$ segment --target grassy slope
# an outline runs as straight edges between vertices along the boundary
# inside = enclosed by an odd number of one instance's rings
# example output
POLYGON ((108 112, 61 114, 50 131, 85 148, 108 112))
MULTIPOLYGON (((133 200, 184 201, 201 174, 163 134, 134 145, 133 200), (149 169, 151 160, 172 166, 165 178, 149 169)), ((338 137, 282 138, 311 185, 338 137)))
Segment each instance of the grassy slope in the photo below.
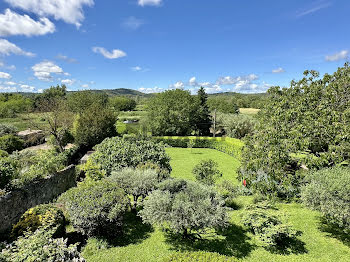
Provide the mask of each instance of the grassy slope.
POLYGON ((261 109, 249 108, 240 108, 240 113, 244 115, 256 115, 260 110, 261 109))
POLYGON ((34 129, 36 129, 35 125, 36 126, 42 126, 46 124, 46 122, 42 121, 41 122, 42 114, 38 113, 31 113, 27 114, 18 114, 17 117, 13 118, 0 118, 0 124, 9 124, 14 126, 20 131, 25 130, 29 128, 34 129))
MULTIPOLYGON (((244 261, 255 262, 262 262, 279 261, 283 262, 306 261, 316 262, 350 261, 350 251, 349 242, 345 244, 329 234, 320 230, 320 218, 318 213, 302 207, 300 204, 293 203, 291 204, 278 204, 279 209, 288 215, 288 220, 297 230, 301 230, 303 234, 299 239, 304 243, 305 247, 304 252, 287 255, 274 254, 267 251, 263 248, 259 247, 259 243, 252 234, 244 231, 241 221, 241 215, 245 212, 243 208, 231 212, 232 223, 233 225, 230 232, 230 236, 220 240, 206 240, 205 244, 197 243, 189 245, 184 243, 176 243, 168 241, 165 233, 156 228, 154 231, 149 231, 141 237, 138 237, 139 241, 133 241, 132 244, 116 247, 97 249, 96 239, 90 239, 88 244, 83 254, 88 262, 115 262, 119 261, 134 262, 155 262, 160 261, 165 257, 177 250, 202 250, 213 251, 228 255, 235 255, 244 261)), ((224 173, 223 179, 235 180, 235 171, 240 163, 236 159, 223 153, 210 149, 193 149, 192 154, 190 149, 172 148, 168 148, 167 153, 172 157, 171 164, 173 168, 172 176, 177 177, 192 179, 191 171, 194 165, 202 159, 212 158, 219 163, 219 167, 224 173)), ((241 197, 236 202, 243 207, 252 202, 252 197, 241 197)), ((142 232, 142 228, 135 231, 142 232)))

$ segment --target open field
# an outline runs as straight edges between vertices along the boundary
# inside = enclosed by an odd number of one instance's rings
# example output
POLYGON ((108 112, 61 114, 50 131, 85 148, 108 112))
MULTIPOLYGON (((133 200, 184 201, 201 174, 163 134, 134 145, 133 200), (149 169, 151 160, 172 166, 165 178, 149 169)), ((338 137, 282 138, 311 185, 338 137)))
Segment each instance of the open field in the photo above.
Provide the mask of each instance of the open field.
POLYGON ((22 113, 24 114, 18 114, 17 117, 13 118, 0 118, 0 124, 9 124, 14 126, 20 131, 25 130, 30 128, 33 129, 37 129, 36 125, 37 126, 40 127, 45 125, 46 122, 44 122, 42 113, 30 113, 26 114, 22 113))
MULTIPOLYGON (((175 240, 167 233, 158 228, 154 228, 142 224, 140 220, 134 217, 128 222, 133 225, 123 238, 118 240, 118 245, 108 244, 104 241, 93 238, 89 240, 83 252, 83 256, 90 262, 115 262, 119 261, 136 262, 157 262, 177 251, 202 251, 216 252, 230 257, 234 256, 242 261, 257 262, 279 261, 284 262, 306 261, 317 262, 350 261, 350 242, 348 237, 331 233, 321 222, 319 213, 310 210, 297 203, 278 203, 277 208, 286 214, 288 222, 303 233, 299 238, 299 244, 292 254, 278 254, 270 252, 261 247, 258 239, 244 228, 241 218, 245 211, 244 207, 253 202, 253 196, 241 196, 235 200, 239 209, 230 212, 231 224, 225 235, 210 237, 195 241, 175 240)), ((237 183, 236 171, 239 166, 239 161, 230 156, 212 149, 194 149, 182 148, 167 148, 167 153, 171 156, 172 176, 193 180, 192 167, 201 160, 211 158, 218 162, 220 170, 224 173, 223 179, 228 179, 237 183)))
POLYGON ((241 108, 239 109, 241 114, 246 115, 256 115, 260 110, 261 109, 251 108, 241 108))

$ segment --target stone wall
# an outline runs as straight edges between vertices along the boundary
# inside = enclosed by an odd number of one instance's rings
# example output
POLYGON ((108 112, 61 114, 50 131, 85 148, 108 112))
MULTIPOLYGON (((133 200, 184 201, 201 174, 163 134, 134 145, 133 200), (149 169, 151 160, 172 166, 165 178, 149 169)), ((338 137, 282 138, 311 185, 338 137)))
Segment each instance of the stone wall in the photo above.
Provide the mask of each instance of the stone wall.
POLYGON ((22 214, 30 208, 40 204, 47 203, 51 201, 70 188, 76 186, 76 179, 75 166, 72 165, 46 178, 41 179, 27 185, 20 189, 14 190, 5 195, 0 197, 0 235, 5 234, 11 230, 13 223, 14 225, 18 221, 22 214))

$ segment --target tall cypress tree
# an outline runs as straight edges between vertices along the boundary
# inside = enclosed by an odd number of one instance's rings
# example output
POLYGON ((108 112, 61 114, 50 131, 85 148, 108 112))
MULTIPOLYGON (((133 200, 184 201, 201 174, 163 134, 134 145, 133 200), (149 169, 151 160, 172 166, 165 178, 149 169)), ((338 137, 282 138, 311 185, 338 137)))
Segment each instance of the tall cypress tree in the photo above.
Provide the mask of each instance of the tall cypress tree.
POLYGON ((204 136, 210 135, 210 127, 212 122, 211 120, 210 111, 207 102, 208 96, 203 87, 200 87, 197 94, 197 100, 198 104, 197 111, 197 116, 195 122, 195 128, 199 135, 204 136))

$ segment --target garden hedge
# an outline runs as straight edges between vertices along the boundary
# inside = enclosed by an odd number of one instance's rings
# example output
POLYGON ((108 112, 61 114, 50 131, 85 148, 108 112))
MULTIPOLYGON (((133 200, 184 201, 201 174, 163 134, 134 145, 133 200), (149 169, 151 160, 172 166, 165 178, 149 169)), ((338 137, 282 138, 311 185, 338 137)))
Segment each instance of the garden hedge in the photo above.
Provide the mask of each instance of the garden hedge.
POLYGON ((154 140, 158 142, 163 142, 168 145, 172 147, 177 147, 186 148, 191 146, 194 148, 209 148, 217 150, 228 154, 232 156, 240 158, 242 148, 244 144, 241 140, 233 138, 225 137, 205 137, 187 136, 181 137, 183 136, 164 136, 162 137, 153 137, 154 140))

